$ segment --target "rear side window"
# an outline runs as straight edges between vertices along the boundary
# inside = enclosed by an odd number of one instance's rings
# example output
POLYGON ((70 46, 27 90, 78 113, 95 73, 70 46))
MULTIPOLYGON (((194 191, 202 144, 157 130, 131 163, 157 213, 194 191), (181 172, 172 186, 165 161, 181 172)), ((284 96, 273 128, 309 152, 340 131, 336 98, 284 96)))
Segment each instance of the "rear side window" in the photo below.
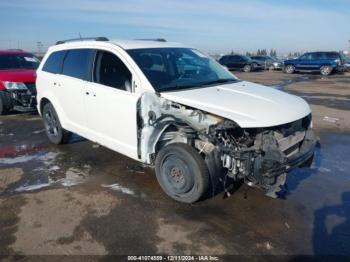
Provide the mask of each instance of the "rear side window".
POLYGON ((58 52, 53 52, 48 58, 45 63, 42 70, 48 72, 58 74, 56 73, 61 73, 63 61, 66 53, 66 51, 56 51, 58 52))
POLYGON ((89 81, 91 80, 91 62, 94 54, 94 50, 92 49, 71 49, 73 50, 69 50, 64 60, 62 72, 62 74, 76 78, 89 81))
POLYGON ((307 53, 303 55, 298 59, 306 60, 308 60, 312 59, 312 53, 307 53))
POLYGON ((325 58, 328 59, 339 59, 339 53, 325 53, 325 58))

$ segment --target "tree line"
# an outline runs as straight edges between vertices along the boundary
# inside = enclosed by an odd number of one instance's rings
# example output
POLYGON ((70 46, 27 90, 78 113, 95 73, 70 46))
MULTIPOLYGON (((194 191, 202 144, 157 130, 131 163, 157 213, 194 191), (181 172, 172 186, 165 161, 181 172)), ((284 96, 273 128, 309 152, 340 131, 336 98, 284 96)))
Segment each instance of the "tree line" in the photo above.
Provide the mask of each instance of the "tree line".
MULTIPOLYGON (((270 51, 269 51, 266 49, 258 49, 257 52, 246 52, 246 56, 268 56, 268 55, 272 57, 277 57, 277 51, 274 49, 270 49, 270 51)), ((301 53, 299 52, 289 52, 288 57, 297 57, 301 56, 301 53)), ((233 52, 232 50, 231 55, 235 54, 234 50, 233 52)))

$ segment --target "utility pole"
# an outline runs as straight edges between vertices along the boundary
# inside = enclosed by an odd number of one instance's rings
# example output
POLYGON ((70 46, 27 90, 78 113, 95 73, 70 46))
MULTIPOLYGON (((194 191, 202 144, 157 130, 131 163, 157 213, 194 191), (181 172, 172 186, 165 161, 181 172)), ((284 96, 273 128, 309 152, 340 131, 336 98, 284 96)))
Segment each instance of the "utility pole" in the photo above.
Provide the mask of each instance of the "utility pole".
POLYGON ((37 44, 38 54, 41 54, 42 52, 43 45, 41 41, 38 41, 37 44))

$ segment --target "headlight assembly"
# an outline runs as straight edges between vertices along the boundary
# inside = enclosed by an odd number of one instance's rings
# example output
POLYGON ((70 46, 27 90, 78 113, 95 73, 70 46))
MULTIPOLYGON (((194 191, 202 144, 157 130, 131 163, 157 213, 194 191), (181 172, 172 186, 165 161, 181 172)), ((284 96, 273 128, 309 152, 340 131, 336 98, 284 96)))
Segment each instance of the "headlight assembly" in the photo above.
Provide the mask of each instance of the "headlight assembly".
POLYGON ((21 82, 17 82, 3 81, 3 83, 6 89, 9 90, 27 90, 27 88, 25 84, 21 82))

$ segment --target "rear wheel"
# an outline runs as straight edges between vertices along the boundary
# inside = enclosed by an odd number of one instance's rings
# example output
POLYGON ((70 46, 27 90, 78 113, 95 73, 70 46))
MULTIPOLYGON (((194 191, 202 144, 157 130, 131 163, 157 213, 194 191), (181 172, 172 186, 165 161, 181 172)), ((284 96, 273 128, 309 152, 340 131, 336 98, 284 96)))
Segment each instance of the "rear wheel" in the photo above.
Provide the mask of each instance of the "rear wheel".
POLYGON ((157 180, 162 188, 168 196, 178 201, 186 203, 193 203, 199 200, 207 192, 209 184, 209 171, 204 161, 197 151, 192 147, 186 144, 180 143, 173 143, 162 148, 157 155, 155 164, 157 180))
POLYGON ((8 113, 12 108, 13 107, 12 103, 12 99, 9 93, 8 93, 4 91, 0 91, 0 115, 4 115, 8 113))
POLYGON ((331 74, 332 72, 332 67, 327 65, 324 66, 323 65, 320 69, 320 73, 324 76, 327 76, 331 74))
POLYGON ((252 66, 250 65, 246 65, 243 67, 243 71, 246 72, 250 72, 252 70, 252 66))
POLYGON ((293 74, 295 71, 295 67, 292 65, 287 65, 285 68, 285 72, 288 74, 293 74))
POLYGON ((46 132, 47 135, 50 141, 55 144, 63 144, 68 142, 71 136, 71 132, 64 130, 61 125, 57 114, 52 104, 50 103, 46 103, 43 108, 43 119, 46 132))

